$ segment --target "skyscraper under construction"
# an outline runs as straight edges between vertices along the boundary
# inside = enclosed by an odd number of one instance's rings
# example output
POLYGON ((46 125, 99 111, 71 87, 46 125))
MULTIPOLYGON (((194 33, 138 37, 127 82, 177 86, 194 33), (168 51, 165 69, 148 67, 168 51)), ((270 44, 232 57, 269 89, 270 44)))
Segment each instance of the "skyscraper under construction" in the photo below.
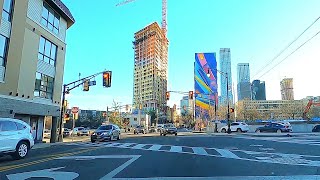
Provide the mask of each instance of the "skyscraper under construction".
POLYGON ((135 39, 133 43, 134 47, 134 77, 133 100, 133 105, 136 109, 140 108, 146 110, 151 110, 149 109, 158 110, 162 113, 166 107, 166 93, 167 89, 168 67, 168 41, 166 37, 165 33, 159 26, 156 22, 154 22, 134 34, 135 39))

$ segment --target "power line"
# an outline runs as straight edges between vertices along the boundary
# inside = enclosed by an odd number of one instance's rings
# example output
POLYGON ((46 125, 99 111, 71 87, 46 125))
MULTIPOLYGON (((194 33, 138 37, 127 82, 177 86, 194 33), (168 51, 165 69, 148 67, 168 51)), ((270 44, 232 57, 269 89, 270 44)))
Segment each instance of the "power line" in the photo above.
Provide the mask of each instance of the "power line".
POLYGON ((320 31, 318 31, 318 32, 302 44, 287 56, 275 65, 270 69, 261 75, 258 79, 259 79, 269 72, 285 60, 293 54, 302 47, 315 37, 319 34, 320 34, 320 31))
POLYGON ((256 76, 261 72, 268 66, 276 59, 285 51, 294 43, 309 29, 320 19, 320 16, 310 25, 297 37, 282 50, 272 59, 264 66, 260 69, 257 72, 253 77, 254 78, 256 76))

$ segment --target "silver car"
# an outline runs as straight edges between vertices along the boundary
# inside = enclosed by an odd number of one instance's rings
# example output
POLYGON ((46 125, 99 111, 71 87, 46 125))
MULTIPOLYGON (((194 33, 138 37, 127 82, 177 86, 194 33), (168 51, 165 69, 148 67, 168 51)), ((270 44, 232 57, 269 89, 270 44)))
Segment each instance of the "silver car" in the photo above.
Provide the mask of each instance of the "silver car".
POLYGON ((107 124, 109 125, 101 125, 91 136, 91 142, 102 141, 108 140, 110 141, 115 140, 119 140, 120 138, 121 132, 120 134, 120 129, 117 125, 111 124, 107 124))

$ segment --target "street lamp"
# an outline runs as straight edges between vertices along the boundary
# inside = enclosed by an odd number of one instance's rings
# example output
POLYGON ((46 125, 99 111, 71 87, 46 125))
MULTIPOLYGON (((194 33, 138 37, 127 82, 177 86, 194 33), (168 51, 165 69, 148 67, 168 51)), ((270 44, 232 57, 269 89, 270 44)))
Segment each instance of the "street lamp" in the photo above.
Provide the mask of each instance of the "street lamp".
MULTIPOLYGON (((230 134, 231 134, 230 123, 230 112, 229 97, 229 90, 228 73, 226 72, 219 71, 218 69, 214 69, 222 75, 225 76, 226 80, 227 92, 227 116, 228 128, 227 133, 230 134)), ((210 77, 210 71, 208 70, 210 70, 208 67, 207 76, 210 77)))

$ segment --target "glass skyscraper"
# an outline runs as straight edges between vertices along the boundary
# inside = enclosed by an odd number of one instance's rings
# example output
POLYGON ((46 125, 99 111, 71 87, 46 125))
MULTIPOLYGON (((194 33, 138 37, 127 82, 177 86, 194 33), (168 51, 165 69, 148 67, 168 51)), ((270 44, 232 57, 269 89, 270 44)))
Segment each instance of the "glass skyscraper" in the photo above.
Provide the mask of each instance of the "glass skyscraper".
MULTIPOLYGON (((233 103, 232 83, 231 64, 231 55, 230 48, 220 48, 220 71, 228 74, 229 96, 229 102, 232 103, 233 103)), ((221 75, 220 78, 220 87, 221 95, 220 102, 218 103, 225 105, 227 104, 227 84, 226 77, 223 75, 221 75)))

